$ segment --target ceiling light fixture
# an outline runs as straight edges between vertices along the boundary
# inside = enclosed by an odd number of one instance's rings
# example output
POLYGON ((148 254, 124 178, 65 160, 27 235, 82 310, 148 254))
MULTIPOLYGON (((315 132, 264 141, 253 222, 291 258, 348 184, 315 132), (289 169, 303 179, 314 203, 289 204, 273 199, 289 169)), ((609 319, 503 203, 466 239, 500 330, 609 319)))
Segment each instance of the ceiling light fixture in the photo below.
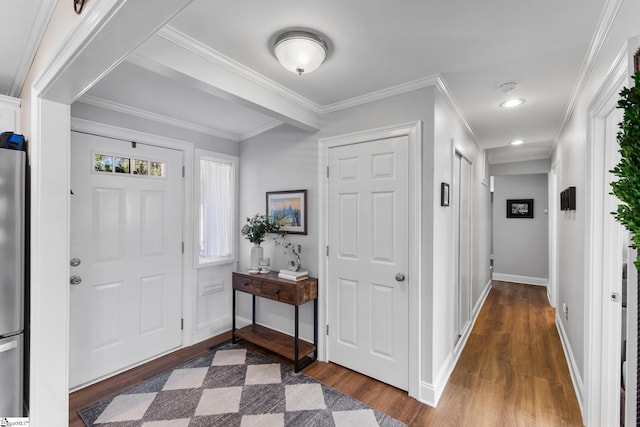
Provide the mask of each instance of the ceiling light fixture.
POLYGON ((519 140, 515 140, 510 143, 511 145, 516 146, 521 145, 525 142, 523 140, 517 139, 519 140))
POLYGON ((283 67, 289 71, 296 73, 300 75, 310 73, 319 67, 325 61, 328 51, 327 44, 323 38, 313 33, 305 31, 289 31, 280 35, 276 40, 274 47, 274 52, 277 58, 283 67))
POLYGON ((515 98, 508 100, 501 103, 499 107, 506 108, 513 108, 522 105, 525 101, 525 99, 521 98, 515 98))

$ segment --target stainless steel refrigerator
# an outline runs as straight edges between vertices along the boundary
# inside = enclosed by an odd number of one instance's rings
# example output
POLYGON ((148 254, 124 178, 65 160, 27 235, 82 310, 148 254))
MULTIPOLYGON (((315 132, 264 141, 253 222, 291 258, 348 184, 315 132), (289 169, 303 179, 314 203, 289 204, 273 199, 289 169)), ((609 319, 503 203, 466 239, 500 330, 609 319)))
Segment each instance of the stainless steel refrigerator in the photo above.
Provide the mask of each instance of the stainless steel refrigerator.
POLYGON ((0 417, 23 417, 23 383, 24 325, 25 243, 24 239, 25 213, 25 152, 0 148, 0 417))

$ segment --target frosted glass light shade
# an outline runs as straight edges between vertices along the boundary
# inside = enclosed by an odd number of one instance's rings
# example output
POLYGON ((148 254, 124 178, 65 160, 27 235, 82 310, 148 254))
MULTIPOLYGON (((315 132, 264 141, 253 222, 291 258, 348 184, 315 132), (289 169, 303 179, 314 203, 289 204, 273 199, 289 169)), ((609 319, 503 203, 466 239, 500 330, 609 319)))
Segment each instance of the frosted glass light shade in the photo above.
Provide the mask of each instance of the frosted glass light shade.
POLYGON ((320 66, 326 58, 327 54, 327 46, 325 41, 320 37, 312 33, 301 31, 291 31, 280 35, 276 41, 274 51, 277 58, 284 68, 300 75, 312 72, 320 66))

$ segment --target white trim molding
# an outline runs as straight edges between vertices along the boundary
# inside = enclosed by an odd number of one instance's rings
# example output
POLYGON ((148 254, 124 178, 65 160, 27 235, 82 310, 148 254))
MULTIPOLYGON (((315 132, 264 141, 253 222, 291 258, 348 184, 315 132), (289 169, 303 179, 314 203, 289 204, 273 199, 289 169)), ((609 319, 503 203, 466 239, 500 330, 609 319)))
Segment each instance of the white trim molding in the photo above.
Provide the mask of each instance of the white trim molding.
POLYGON ((623 0, 607 0, 598 24, 598 26, 589 46, 588 51, 584 59, 577 79, 570 96, 562 121, 554 138, 551 152, 554 151, 563 132, 566 125, 572 116, 578 100, 580 97, 592 70, 596 60, 613 24, 623 0))
POLYGON ((560 317, 560 313, 556 311, 556 320, 555 322, 568 366, 570 374, 580 409, 584 419, 584 407, 585 403, 584 398, 584 385, 583 380, 580 374, 580 370, 575 359, 569 340, 560 317))
POLYGON ((493 280, 500 281, 510 282, 524 284, 542 286, 548 286, 549 282, 548 278, 544 278, 525 276, 493 272, 493 280))

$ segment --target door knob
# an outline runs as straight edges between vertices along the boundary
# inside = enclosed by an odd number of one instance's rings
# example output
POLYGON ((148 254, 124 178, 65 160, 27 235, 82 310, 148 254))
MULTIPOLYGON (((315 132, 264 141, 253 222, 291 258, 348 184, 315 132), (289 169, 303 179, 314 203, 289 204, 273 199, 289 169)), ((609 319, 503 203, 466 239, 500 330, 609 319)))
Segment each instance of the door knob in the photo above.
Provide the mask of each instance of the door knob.
POLYGON ((77 285, 81 283, 82 281, 81 277, 77 275, 74 275, 70 277, 70 284, 73 285, 77 285))
POLYGON ((395 280, 399 282, 401 282, 405 280, 405 275, 402 273, 397 273, 395 277, 395 280))
POLYGON ((70 264, 72 267, 76 267, 80 265, 81 264, 81 260, 78 258, 73 258, 70 260, 70 264))

